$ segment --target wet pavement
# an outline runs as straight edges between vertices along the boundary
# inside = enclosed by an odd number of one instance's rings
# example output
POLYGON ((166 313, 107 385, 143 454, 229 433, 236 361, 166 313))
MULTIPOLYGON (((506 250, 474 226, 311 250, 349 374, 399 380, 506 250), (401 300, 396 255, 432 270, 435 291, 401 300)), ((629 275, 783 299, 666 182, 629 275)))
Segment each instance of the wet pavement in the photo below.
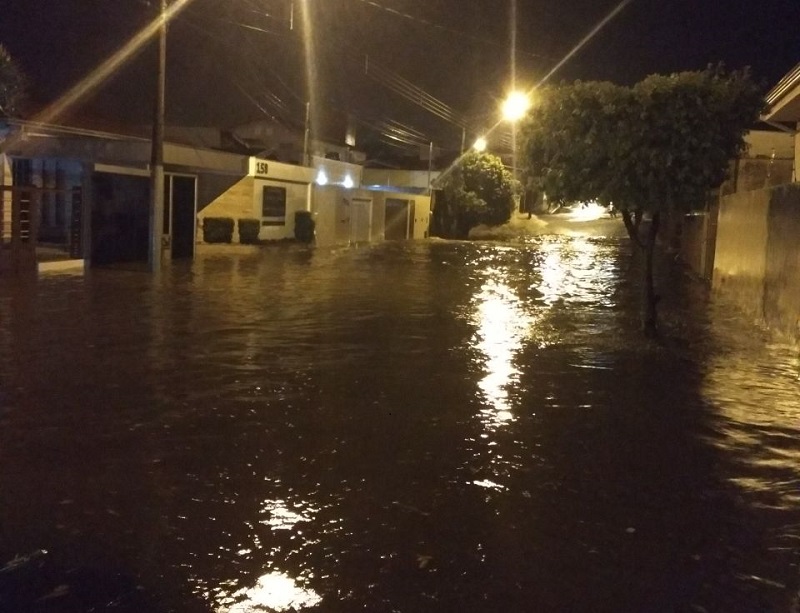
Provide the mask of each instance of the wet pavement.
POLYGON ((370 611, 797 611, 800 571, 800 358, 672 266, 664 269, 663 343, 644 343, 637 330, 638 272, 626 241, 576 236, 538 236, 510 243, 429 241, 326 250, 284 248, 229 255, 211 253, 169 268, 160 278, 119 269, 0 282, 0 611, 370 611))

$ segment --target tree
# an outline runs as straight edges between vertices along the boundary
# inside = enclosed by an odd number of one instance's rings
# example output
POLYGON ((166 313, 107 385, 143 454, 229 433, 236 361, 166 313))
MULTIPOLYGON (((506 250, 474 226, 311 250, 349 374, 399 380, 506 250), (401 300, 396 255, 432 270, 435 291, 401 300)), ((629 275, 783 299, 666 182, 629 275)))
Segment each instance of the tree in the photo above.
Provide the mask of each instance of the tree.
POLYGON ((4 46, 0 44, 0 117, 10 117, 19 113, 24 94, 25 84, 25 79, 23 74, 17 66, 4 46))
POLYGON ((662 216, 686 211, 705 204, 709 192, 725 181, 731 161, 744 151, 744 134, 757 120, 764 106, 763 97, 747 71, 726 73, 721 67, 711 67, 703 71, 651 76, 631 88, 604 82, 580 82, 545 88, 540 91, 540 103, 520 126, 523 142, 523 163, 529 181, 547 194, 549 198, 570 201, 596 200, 621 212, 628 234, 645 258, 642 307, 642 326, 646 335, 653 336, 657 330, 657 301, 653 278, 653 254, 662 216))
POLYGON ((496 226, 509 221, 514 204, 515 182, 498 157, 488 154, 471 151, 464 155, 452 170, 444 176, 440 183, 441 197, 434 211, 440 235, 451 238, 465 238, 471 228, 481 224, 496 226))

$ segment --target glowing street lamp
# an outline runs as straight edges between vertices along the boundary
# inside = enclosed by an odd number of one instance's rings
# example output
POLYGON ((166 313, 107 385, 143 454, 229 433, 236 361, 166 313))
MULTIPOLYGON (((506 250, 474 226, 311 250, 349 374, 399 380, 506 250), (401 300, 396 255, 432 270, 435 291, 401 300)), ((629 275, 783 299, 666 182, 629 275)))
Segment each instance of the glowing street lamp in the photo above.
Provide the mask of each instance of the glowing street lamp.
POLYGON ((514 91, 507 97, 502 106, 502 113, 504 119, 513 123, 522 118, 526 113, 530 107, 530 99, 524 92, 514 91))
POLYGON ((473 149, 478 152, 481 153, 485 151, 487 147, 487 140, 483 137, 478 137, 473 145, 473 149))

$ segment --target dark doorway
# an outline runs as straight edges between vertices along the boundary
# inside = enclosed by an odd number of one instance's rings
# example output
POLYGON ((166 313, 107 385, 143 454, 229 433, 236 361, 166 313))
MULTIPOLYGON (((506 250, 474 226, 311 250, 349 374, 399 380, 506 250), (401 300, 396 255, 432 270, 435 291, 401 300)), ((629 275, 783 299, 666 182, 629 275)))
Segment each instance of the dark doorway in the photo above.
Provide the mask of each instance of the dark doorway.
POLYGON ((196 178, 191 176, 182 176, 170 175, 165 182, 168 197, 166 201, 171 209, 171 244, 172 259, 178 259, 193 258, 194 252, 196 217, 195 207, 196 201, 196 178))
POLYGON ((148 258, 149 240, 149 216, 150 186, 148 177, 100 173, 93 173, 92 180, 91 259, 92 265, 103 265, 132 262, 146 262, 148 258))

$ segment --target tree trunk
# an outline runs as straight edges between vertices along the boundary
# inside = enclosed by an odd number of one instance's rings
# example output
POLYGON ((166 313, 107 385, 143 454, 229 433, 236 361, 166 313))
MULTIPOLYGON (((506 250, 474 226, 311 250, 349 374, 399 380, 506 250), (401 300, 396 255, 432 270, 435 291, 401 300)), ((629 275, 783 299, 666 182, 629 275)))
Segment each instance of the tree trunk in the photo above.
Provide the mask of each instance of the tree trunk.
POLYGON ((643 245, 644 259, 643 276, 642 328, 646 337, 653 338, 657 336, 657 304, 660 299, 655 290, 653 270, 655 245, 660 223, 660 214, 657 212, 653 214, 647 237, 643 245))
POLYGON ((659 298, 655 291, 654 278, 654 252, 656 240, 660 225, 660 212, 653 213, 652 220, 645 237, 641 237, 639 231, 642 216, 642 212, 638 210, 632 215, 629 210, 623 210, 622 215, 625 226, 631 239, 640 250, 644 258, 642 285, 641 319, 643 332, 647 338, 654 338, 657 334, 657 305, 659 298))

